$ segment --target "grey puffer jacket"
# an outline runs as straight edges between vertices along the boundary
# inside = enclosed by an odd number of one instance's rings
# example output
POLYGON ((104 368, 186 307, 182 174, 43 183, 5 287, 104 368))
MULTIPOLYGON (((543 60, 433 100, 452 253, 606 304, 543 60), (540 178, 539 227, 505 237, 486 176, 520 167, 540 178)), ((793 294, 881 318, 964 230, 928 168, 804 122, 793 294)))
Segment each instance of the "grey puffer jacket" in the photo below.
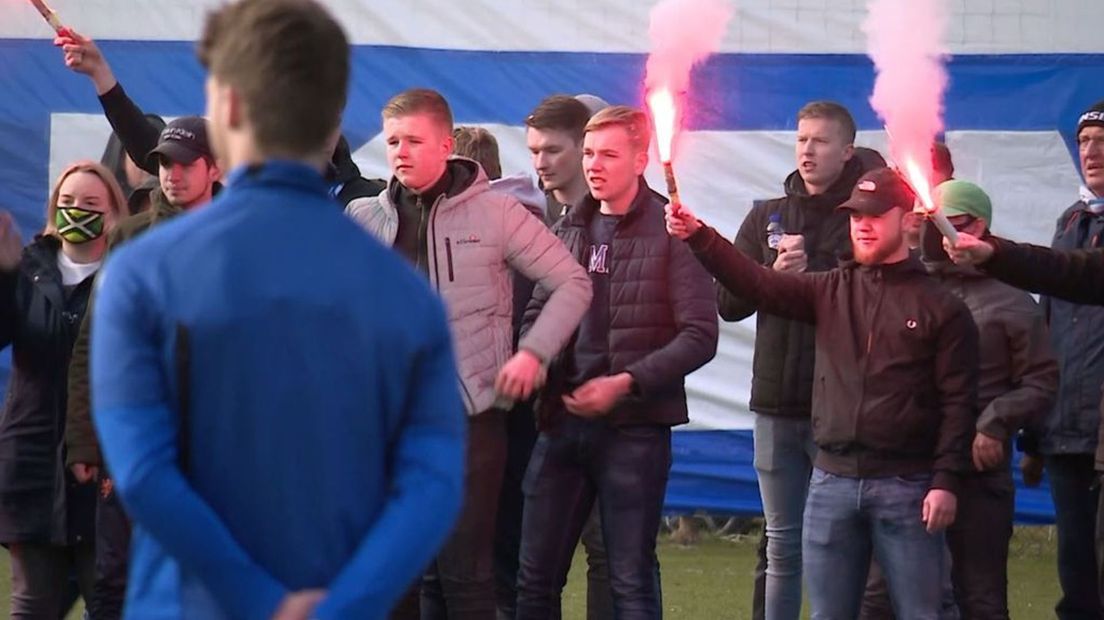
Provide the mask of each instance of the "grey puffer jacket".
MULTIPOLYGON (((448 161, 454 178, 469 178, 467 187, 441 195, 431 208, 426 238, 430 280, 445 302, 455 345, 465 403, 470 416, 489 410, 495 403, 494 381, 500 369, 512 354, 512 269, 553 292, 539 318, 517 347, 532 352, 546 364, 565 346, 589 306, 592 295, 590 279, 561 241, 511 195, 493 191, 483 170, 472 160, 456 157, 448 161)), ((392 177, 388 190, 373 198, 349 206, 345 213, 384 243, 392 246, 398 233, 399 217, 392 190, 398 180, 392 177)))

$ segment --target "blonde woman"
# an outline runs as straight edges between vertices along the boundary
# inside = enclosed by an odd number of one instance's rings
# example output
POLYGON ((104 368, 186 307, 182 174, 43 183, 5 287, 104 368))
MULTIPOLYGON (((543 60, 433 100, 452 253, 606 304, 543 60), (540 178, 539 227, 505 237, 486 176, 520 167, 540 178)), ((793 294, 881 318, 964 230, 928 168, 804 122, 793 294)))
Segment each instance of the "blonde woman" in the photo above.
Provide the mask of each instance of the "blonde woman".
POLYGON ((88 303, 94 276, 103 261, 108 231, 126 212, 126 201, 112 172, 96 162, 79 162, 67 167, 57 180, 47 204, 45 229, 24 249, 11 215, 0 210, 0 347, 12 346, 12 373, 0 419, 0 542, 9 548, 11 559, 11 618, 59 618, 67 611, 70 574, 76 573, 82 596, 89 601, 93 576, 95 488, 93 484, 80 484, 64 466, 64 431, 68 364, 72 345, 88 303))

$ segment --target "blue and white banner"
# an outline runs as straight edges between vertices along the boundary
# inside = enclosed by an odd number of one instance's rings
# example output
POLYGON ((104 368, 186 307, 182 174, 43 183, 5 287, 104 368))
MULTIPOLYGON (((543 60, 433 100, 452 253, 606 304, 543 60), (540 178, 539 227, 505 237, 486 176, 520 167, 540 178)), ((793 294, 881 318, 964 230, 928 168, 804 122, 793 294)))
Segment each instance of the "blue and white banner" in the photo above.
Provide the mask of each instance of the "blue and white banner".
MULTIPOLYGON (((386 177, 378 110, 391 95, 410 86, 427 86, 441 91, 450 101, 457 123, 488 126, 500 140, 504 174, 529 171, 522 121, 538 101, 551 93, 592 93, 613 102, 639 105, 647 42, 647 7, 634 0, 513 1, 509 0, 328 0, 353 42, 353 82, 343 127, 366 176, 386 177)), ((1018 239, 1048 243, 1057 215, 1077 199, 1079 179, 1071 136, 1078 113, 1104 95, 1104 41, 1098 35, 1098 0, 963 2, 948 2, 950 17, 946 140, 953 153, 958 177, 977 181, 995 198, 995 232, 1018 239)), ((886 139, 867 100, 875 78, 859 26, 865 15, 864 3, 815 0, 742 0, 720 51, 694 74, 688 131, 681 143, 677 167, 684 200, 727 235, 733 235, 754 200, 781 195, 783 178, 793 169, 794 115, 806 101, 829 98, 850 107, 860 127, 859 145, 883 149, 886 139)), ((0 206, 13 212, 27 238, 42 226, 50 179, 70 160, 100 157, 109 132, 90 81, 65 69, 50 30, 28 3, 0 1, 0 206)), ((759 511, 759 500, 751 458, 751 416, 747 409, 754 328, 752 321, 724 325, 718 358, 689 379, 693 424, 675 435, 676 455, 667 502, 670 510, 759 511)), ((166 116, 203 113, 203 72, 194 57, 194 41, 214 0, 53 0, 62 21, 98 41, 121 83, 144 110, 166 116)), ((1020 491, 1017 509, 1022 521, 1044 521, 1053 517, 1046 491, 1020 491)), ((648 177, 658 189, 662 178, 653 168, 648 177)))

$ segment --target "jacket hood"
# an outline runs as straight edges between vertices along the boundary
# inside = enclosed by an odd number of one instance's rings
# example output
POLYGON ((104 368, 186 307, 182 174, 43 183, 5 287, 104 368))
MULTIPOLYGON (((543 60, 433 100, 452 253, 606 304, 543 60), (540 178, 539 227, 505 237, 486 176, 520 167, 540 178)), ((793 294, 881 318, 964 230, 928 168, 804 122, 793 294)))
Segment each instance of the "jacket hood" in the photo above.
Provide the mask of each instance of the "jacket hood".
MULTIPOLYGON (((450 187, 446 190, 445 195, 451 202, 457 203, 465 201, 474 196, 490 190, 490 183, 481 166, 473 160, 458 156, 452 156, 446 163, 447 169, 451 176, 450 187)), ((410 191, 398 181, 397 177, 392 176, 388 183, 388 188, 384 195, 391 205, 398 205, 400 191, 410 191)))
POLYGON ((491 189, 509 194, 515 197, 528 209, 543 214, 547 201, 547 197, 538 187, 530 175, 523 173, 512 175, 488 182, 491 189))
POLYGON ((808 202, 809 206, 821 206, 833 208, 849 198, 854 186, 862 175, 866 171, 859 158, 853 156, 845 165, 840 176, 825 193, 814 196, 809 195, 804 181, 797 170, 792 171, 784 183, 785 192, 788 197, 801 199, 808 202))
POLYGON ((57 253, 61 247, 61 241, 53 235, 49 234, 39 234, 34 237, 33 241, 23 249, 23 257, 38 267, 47 266, 52 266, 56 267, 57 261, 57 253))
POLYGON ((328 178, 337 183, 346 183, 361 176, 359 168, 352 159, 350 146, 343 134, 339 139, 331 159, 328 178))

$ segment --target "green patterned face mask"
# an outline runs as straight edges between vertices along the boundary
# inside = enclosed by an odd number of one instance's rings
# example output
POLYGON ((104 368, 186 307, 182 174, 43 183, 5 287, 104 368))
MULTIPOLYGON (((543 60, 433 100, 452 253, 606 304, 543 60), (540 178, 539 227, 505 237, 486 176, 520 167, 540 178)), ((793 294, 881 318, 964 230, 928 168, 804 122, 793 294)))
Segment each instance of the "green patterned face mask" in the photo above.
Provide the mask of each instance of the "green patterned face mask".
POLYGON ((55 221, 59 236, 71 243, 82 244, 96 239, 102 236, 104 227, 104 214, 75 207, 57 207, 55 221))

